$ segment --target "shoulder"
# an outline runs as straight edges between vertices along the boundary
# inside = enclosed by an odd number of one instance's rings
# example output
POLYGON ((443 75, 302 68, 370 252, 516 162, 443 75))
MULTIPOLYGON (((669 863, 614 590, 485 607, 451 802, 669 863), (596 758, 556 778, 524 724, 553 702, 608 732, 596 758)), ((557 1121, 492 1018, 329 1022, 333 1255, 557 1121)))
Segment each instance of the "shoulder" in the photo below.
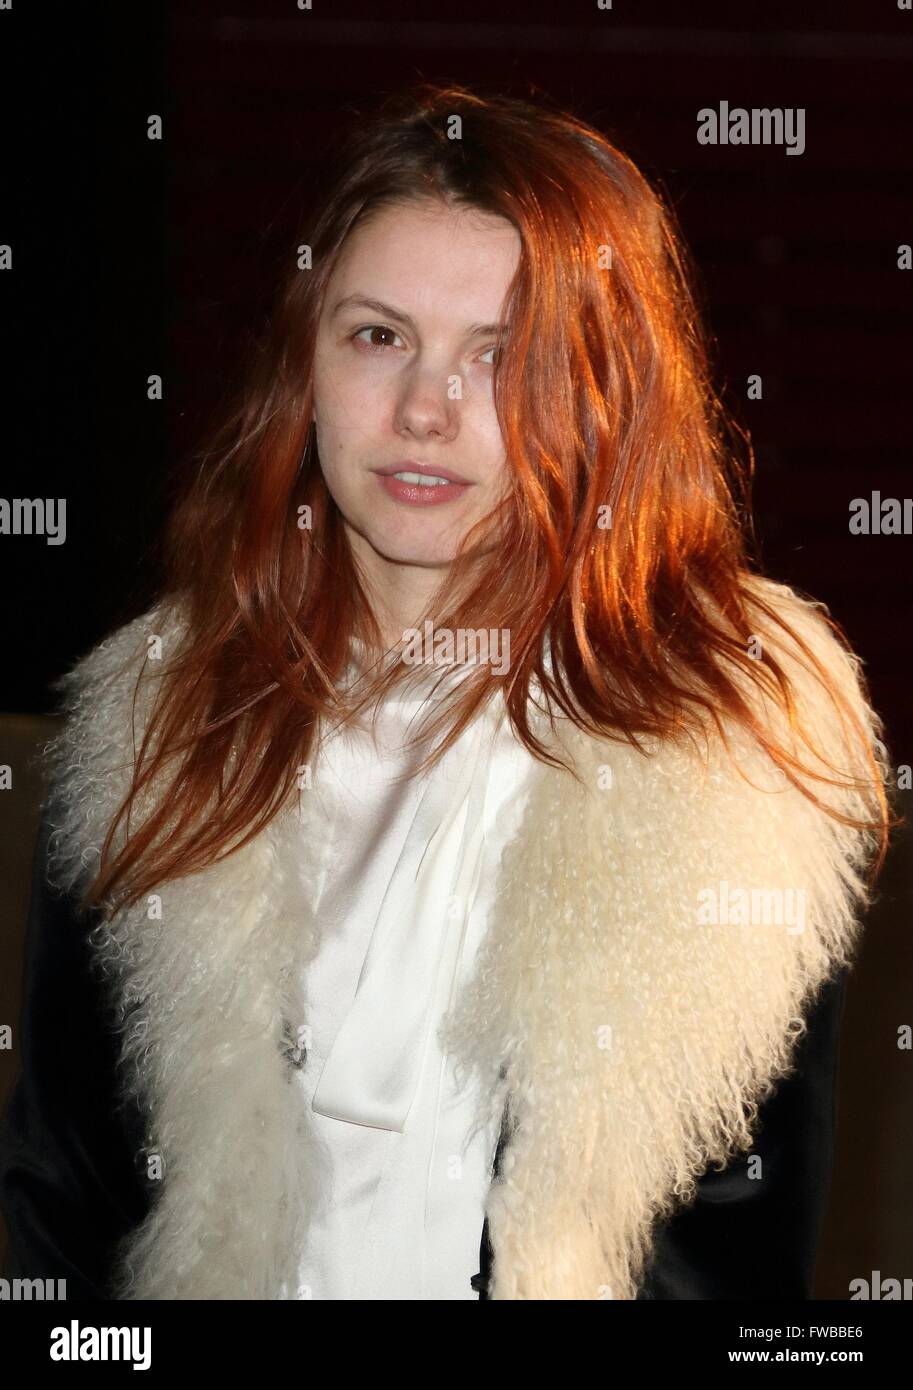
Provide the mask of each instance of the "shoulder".
POLYGON ((843 966, 824 985, 807 1011, 805 1031, 798 1041, 789 1074, 780 1079, 759 1108, 750 1153, 731 1158, 722 1169, 712 1164, 698 1181, 695 1198, 659 1224, 638 1299, 714 1299, 813 1298, 817 1247, 829 1195, 836 1130, 841 1020, 848 970, 843 966))
POLYGON ((186 632, 186 611, 177 599, 163 599, 104 637, 54 682, 62 728, 43 746, 42 755, 48 789, 45 812, 49 828, 48 867, 50 882, 59 889, 73 893, 94 875, 98 854, 110 824, 130 786, 139 746, 170 658, 186 632))
POLYGON ((70 718, 102 707, 116 705, 131 679, 135 682, 147 669, 147 662, 157 663, 167 648, 183 635, 187 625, 184 605, 174 597, 160 600, 134 619, 119 626, 98 642, 54 682, 54 687, 60 694, 63 713, 70 718))
MULTIPOLYGON (((862 659, 850 646, 825 603, 803 594, 796 589, 765 576, 747 575, 742 584, 749 608, 757 617, 759 636, 766 639, 774 655, 788 666, 791 678, 809 670, 809 660, 818 673, 827 675, 861 713, 866 703, 866 684, 862 659)), ((808 683, 807 678, 800 678, 803 693, 808 683)))
POLYGON ((751 627, 747 654, 765 668, 759 681, 734 668, 737 681, 758 728, 814 772, 833 780, 834 776, 855 780, 870 793, 886 777, 888 768, 883 722, 873 705, 863 664, 824 603, 765 576, 745 575, 742 588, 751 627))

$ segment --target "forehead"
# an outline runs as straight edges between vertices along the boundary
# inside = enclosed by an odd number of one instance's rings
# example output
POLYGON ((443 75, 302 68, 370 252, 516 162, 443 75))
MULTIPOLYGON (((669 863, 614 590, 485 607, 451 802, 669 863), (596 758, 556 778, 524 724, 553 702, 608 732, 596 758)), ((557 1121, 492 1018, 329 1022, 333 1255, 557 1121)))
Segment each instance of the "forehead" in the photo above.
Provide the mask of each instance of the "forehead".
POLYGON ((329 313, 341 298, 358 293, 395 305, 413 317, 455 311, 473 320, 496 317, 519 260, 521 237, 510 222, 477 209, 453 209, 438 203, 419 203, 383 207, 349 235, 329 283, 326 302, 329 313))

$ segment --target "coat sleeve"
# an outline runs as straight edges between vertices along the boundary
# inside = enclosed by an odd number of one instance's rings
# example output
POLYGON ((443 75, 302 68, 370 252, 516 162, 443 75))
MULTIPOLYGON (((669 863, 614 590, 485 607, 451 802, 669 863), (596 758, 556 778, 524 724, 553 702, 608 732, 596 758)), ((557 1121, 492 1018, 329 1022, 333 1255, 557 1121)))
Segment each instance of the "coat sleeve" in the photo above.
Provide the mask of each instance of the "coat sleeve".
POLYGON ((720 1171, 711 1168, 699 1181, 696 1199, 657 1229, 652 1254, 637 1298, 669 1300, 812 1299, 817 1245, 830 1186, 836 1114, 836 1086, 840 1029, 847 971, 845 967, 823 986, 807 1017, 808 1028, 796 1048, 795 1068, 760 1106, 752 1150, 720 1171), (761 1177, 751 1177, 752 1157, 761 1158, 761 1177))
POLYGON ((66 1279, 66 1298, 99 1299, 107 1298, 107 1270, 115 1242, 143 1219, 150 1201, 137 1164, 140 1124, 137 1112, 119 1101, 116 1067, 117 1046, 99 976, 91 961, 88 936, 98 914, 81 914, 70 897, 53 891, 46 879, 49 826, 44 813, 36 845, 26 939, 18 1077, 0 1123, 0 1200, 8 1238, 5 1278, 66 1279))

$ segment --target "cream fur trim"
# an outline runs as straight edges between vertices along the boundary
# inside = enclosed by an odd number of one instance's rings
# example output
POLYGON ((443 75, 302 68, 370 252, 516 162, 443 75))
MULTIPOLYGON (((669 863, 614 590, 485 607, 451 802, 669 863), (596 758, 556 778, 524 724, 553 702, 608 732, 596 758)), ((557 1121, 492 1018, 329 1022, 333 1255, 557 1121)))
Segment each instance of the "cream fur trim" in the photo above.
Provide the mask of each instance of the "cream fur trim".
MULTIPOLYGON (((473 981, 442 1031, 464 1069, 480 1078, 486 1122, 511 1098, 512 1137, 488 1201, 495 1299, 634 1299, 656 1222, 690 1197, 703 1170, 750 1146, 757 1106, 788 1068, 809 1007, 820 986, 855 955, 871 838, 826 816, 774 774, 769 760, 747 736, 732 731, 732 754, 751 781, 743 780, 716 735, 705 758, 686 746, 656 745, 646 754, 566 726, 560 735, 583 780, 538 764, 520 831, 503 853, 495 903, 473 981), (804 893, 804 929, 764 922, 701 924, 697 911, 718 896, 722 882, 735 889, 804 893)), ((301 863, 308 835, 292 807, 242 850, 199 874, 161 886, 161 921, 143 901, 95 930, 94 940, 122 1015, 124 1083, 148 1114, 150 1145, 165 1157, 165 1176, 149 1217, 124 1243, 117 1266, 117 1295, 137 1299, 277 1299, 297 1297, 297 1264, 308 1212, 319 1198, 321 1158, 282 1050, 306 1018, 299 985, 318 938, 301 863)), ((127 788, 132 761, 131 703, 150 635, 163 635, 166 657, 180 638, 180 622, 159 606, 100 644, 63 679, 67 724, 51 745, 53 877, 71 890, 91 877, 105 831, 127 788)), ((857 661, 843 654, 811 603, 769 580, 755 580, 767 600, 780 606, 845 688, 884 766, 879 721, 860 696, 857 661)), ((846 743, 833 708, 775 635, 768 639, 799 682, 800 708, 824 751, 839 755, 846 743)), ((851 815, 865 813, 859 794, 822 787, 818 792, 851 815)), ((141 730, 156 684, 147 678, 138 693, 137 728, 141 730)))

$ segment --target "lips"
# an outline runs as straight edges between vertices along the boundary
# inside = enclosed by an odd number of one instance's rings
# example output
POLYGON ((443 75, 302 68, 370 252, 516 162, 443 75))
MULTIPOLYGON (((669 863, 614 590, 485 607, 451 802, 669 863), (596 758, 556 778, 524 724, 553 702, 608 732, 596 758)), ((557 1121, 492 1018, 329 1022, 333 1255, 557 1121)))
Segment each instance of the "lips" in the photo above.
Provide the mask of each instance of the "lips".
POLYGON ((381 486, 392 499, 402 504, 414 507, 438 506, 453 502, 464 495, 474 484, 452 470, 435 466, 419 464, 413 461, 405 461, 374 471, 381 486))
POLYGON ((445 467, 422 463, 411 459, 407 459, 374 471, 383 476, 392 476, 398 473, 407 473, 442 478, 452 483, 467 486, 473 484, 471 480, 445 467))

